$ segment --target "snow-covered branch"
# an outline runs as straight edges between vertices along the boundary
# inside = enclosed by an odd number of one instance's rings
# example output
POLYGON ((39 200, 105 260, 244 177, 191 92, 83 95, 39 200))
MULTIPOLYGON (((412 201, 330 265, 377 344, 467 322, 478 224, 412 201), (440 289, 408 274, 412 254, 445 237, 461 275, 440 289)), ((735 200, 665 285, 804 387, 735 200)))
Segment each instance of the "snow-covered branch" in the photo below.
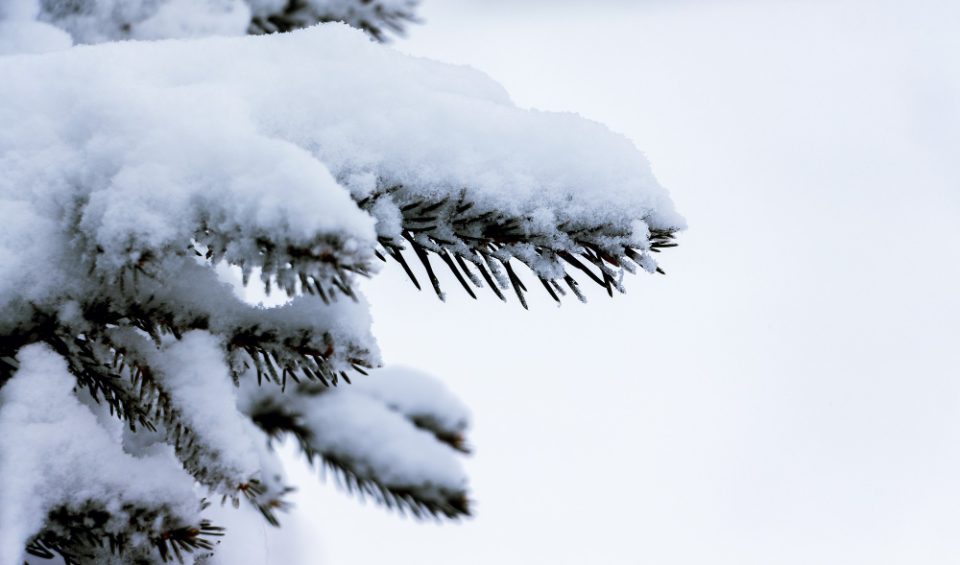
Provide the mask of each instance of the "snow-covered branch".
POLYGON ((457 453, 466 451, 464 435, 468 424, 468 415, 462 404, 431 377, 418 372, 402 370, 377 370, 348 387, 327 388, 308 385, 282 390, 252 384, 250 378, 242 385, 241 409, 271 437, 294 436, 309 459, 327 469, 341 486, 361 496, 366 495, 388 507, 408 511, 419 517, 425 514, 455 518, 470 513, 466 487, 467 479, 456 457, 457 453))
POLYGON ((288 31, 308 27, 320 22, 342 22, 365 31, 377 41, 386 41, 389 34, 403 35, 407 24, 417 22, 416 11, 419 0, 247 0, 251 7, 253 17, 249 29, 249 33, 268 33, 288 31))
POLYGON ((210 548, 209 535, 218 533, 200 519, 201 502, 193 491, 193 478, 179 466, 169 446, 160 445, 137 457, 124 452, 100 417, 95 416, 72 392, 75 381, 63 359, 45 345, 31 345, 21 350, 18 359, 20 367, 15 376, 0 389, 0 484, 0 564, 16 565, 24 547, 31 541, 36 552, 47 546, 94 563, 98 555, 105 556, 114 548, 122 549, 129 556, 210 548))
POLYGON ((284 32, 312 26, 322 22, 342 22, 364 31, 377 41, 386 41, 390 35, 403 35, 407 24, 417 22, 417 0, 110 0, 7 0, 21 6, 17 11, 22 16, 35 17, 65 30, 79 43, 92 43, 128 39, 153 39, 193 37, 213 35, 234 35, 284 32))
MULTIPOLYGON (((356 288, 357 277, 373 275, 389 255, 420 285, 414 262, 442 297, 436 266, 443 262, 470 294, 484 285, 501 297, 511 288, 525 306, 527 269, 554 299, 568 291, 582 298, 576 277, 621 292, 624 271, 659 271, 652 254, 667 247, 684 222, 631 141, 579 116, 518 109, 499 85, 477 71, 413 58, 379 45, 347 25, 330 25, 270 36, 116 43, 68 49, 57 39, 27 46, 47 54, 0 56, 0 411, 0 465, 3 477, 0 565, 16 565, 25 546, 38 555, 55 552, 77 563, 105 562, 112 551, 121 559, 151 561, 207 548, 218 530, 201 516, 203 495, 248 498, 273 525, 289 488, 269 446, 270 438, 291 434, 310 459, 333 471, 346 487, 419 516, 461 517, 470 513, 466 477, 460 465, 469 418, 466 409, 432 378, 408 369, 366 373, 382 364, 366 302, 356 288), (246 303, 217 275, 232 269, 292 299, 272 309, 246 303)), ((133 2, 44 0, 0 8, 0 53, 13 44, 5 39, 43 26, 35 17, 60 25, 82 40, 211 33, 225 22, 247 27, 252 14, 318 18, 331 9, 376 35, 370 17, 389 29, 412 14, 411 1, 335 2, 242 2, 231 0, 133 2)))

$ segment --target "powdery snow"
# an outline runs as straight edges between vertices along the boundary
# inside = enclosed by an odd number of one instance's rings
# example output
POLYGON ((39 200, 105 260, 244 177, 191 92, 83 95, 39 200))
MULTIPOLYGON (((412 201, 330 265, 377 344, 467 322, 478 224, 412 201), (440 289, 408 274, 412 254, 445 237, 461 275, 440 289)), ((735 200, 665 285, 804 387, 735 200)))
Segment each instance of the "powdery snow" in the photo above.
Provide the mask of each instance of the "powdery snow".
POLYGON ((437 378, 417 369, 400 366, 389 366, 372 372, 368 377, 356 379, 350 390, 362 393, 377 399, 417 423, 427 428, 443 434, 460 434, 466 430, 470 422, 469 409, 437 378))
MULTIPOLYGON (((559 278, 557 251, 576 251, 572 233, 599 232, 592 244, 649 249, 651 230, 676 230, 684 225, 642 156, 629 140, 579 116, 518 109, 499 85, 475 70, 414 58, 375 44, 360 32, 336 23, 281 35, 117 43, 67 48, 67 39, 37 22, 39 4, 20 0, 0 15, 0 25, 45 30, 34 45, 0 47, 6 52, 39 52, 0 56, 0 334, 17 344, 43 340, 61 344, 97 371, 121 371, 118 387, 132 394, 137 387, 120 368, 107 367, 106 355, 134 354, 151 369, 166 410, 202 444, 194 453, 170 446, 177 433, 123 432, 104 425, 71 391, 77 383, 60 357, 44 346, 28 345, 20 350, 21 369, 0 390, 0 474, 18 478, 3 485, 0 565, 15 563, 25 542, 39 531, 50 508, 92 501, 140 503, 191 523, 197 518, 193 479, 216 491, 260 475, 271 496, 283 491, 282 475, 245 418, 265 401, 277 403, 307 434, 308 450, 347 467, 358 477, 434 505, 451 517, 466 513, 466 477, 456 455, 470 417, 463 405, 427 376, 408 370, 377 372, 354 388, 320 389, 316 382, 286 390, 268 383, 236 398, 232 377, 248 388, 258 381, 248 362, 278 365, 284 377, 304 368, 328 373, 380 363, 365 300, 350 288, 355 273, 373 273, 378 241, 400 241, 407 213, 421 203, 468 201, 476 230, 488 212, 517 221, 513 228, 532 240, 500 246, 496 258, 520 257, 543 277, 559 278), (243 304, 215 275, 226 263, 292 294, 316 293, 270 309, 243 304), (326 304, 330 289, 339 289, 341 300, 326 304)), ((91 41, 113 38, 101 21, 137 22, 128 32, 134 37, 234 33, 251 16, 246 4, 228 0, 126 3, 98 0, 66 20, 48 19, 91 41), (187 28, 181 26, 187 8, 200 10, 187 28)), ((145 413, 158 417, 155 398, 139 398, 145 413)), ((396 0, 377 4, 402 9, 413 3, 396 0)), ((507 277, 487 256, 494 278, 507 277)))
POLYGON ((321 22, 340 21, 369 32, 382 39, 386 32, 402 33, 404 24, 416 20, 415 12, 419 0, 202 0, 42 0, 6 0, 13 6, 8 12, 19 18, 36 18, 66 30, 77 42, 86 44, 127 39, 153 39, 240 35, 250 32, 277 31, 306 27, 321 22))
POLYGON ((71 47, 73 43, 69 35, 63 31, 51 25, 34 21, 6 21, 0 20, 0 56, 14 54, 31 54, 42 53, 60 50, 71 47))
POLYGON ((245 33, 251 21, 250 7, 241 0, 43 0, 36 17, 65 30, 79 43, 96 43, 124 39, 155 39, 196 37, 214 35, 241 35, 245 33))
POLYGON ((158 378, 180 415, 178 419, 190 428, 202 445, 204 454, 199 463, 214 477, 228 482, 226 486, 236 488, 258 472, 260 459, 255 442, 257 436, 251 436, 246 427, 246 419, 236 410, 236 391, 224 358, 222 345, 216 337, 206 332, 194 331, 183 335, 182 339, 170 342, 156 356, 159 362, 154 365, 158 370, 158 378))
POLYGON ((138 457, 125 453, 115 439, 98 423, 95 415, 78 401, 72 391, 75 381, 63 360, 45 345, 29 345, 19 352, 20 369, 0 390, 0 474, 0 565, 20 565, 24 546, 43 526, 48 512, 59 507, 80 511, 89 503, 112 513, 107 527, 122 533, 127 515, 124 504, 139 508, 166 507, 171 515, 191 524, 198 517, 199 503, 193 491, 193 478, 182 469, 170 449, 138 457))
POLYGON ((400 492, 413 491, 420 497, 439 503, 447 496, 467 491, 467 478, 449 439, 449 435, 465 433, 470 418, 464 405, 441 384, 422 372, 402 368, 375 370, 368 376, 357 376, 352 384, 326 389, 309 386, 288 388, 285 392, 270 384, 257 386, 255 376, 248 374, 242 380, 238 407, 256 420, 266 414, 279 415, 294 422, 301 431, 298 437, 312 453, 346 466, 360 479, 373 481, 400 492), (408 389, 400 390, 406 382, 408 389))
POLYGON ((424 490, 433 488, 448 491, 461 491, 466 488, 467 478, 453 451, 439 442, 429 433, 416 427, 401 415, 368 396, 343 388, 310 397, 300 397, 298 401, 305 425, 313 432, 311 446, 325 456, 348 462, 362 478, 376 480, 391 488, 424 490))
MULTIPOLYGON (((409 57, 370 42, 361 32, 336 24, 276 36, 111 44, 62 51, 36 57, 0 57, 0 138, 0 202, 16 216, 0 236, 0 254, 18 265, 0 275, 0 306, 21 293, 36 301, 62 286, 55 261, 69 239, 73 254, 94 257, 100 274, 139 265, 157 255, 182 251, 201 228, 230 239, 229 260, 249 258, 258 238, 324 253, 327 248, 346 264, 368 264, 375 241, 374 220, 350 199, 361 199, 375 186, 403 186, 403 199, 457 197, 464 189, 477 207, 528 217, 532 229, 548 233, 564 223, 611 226, 642 248, 646 227, 675 228, 682 225, 665 191, 655 182, 646 161, 628 140, 578 116, 517 109, 498 85, 473 70, 409 57)), ((397 237, 396 222, 383 222, 378 235, 397 237)))

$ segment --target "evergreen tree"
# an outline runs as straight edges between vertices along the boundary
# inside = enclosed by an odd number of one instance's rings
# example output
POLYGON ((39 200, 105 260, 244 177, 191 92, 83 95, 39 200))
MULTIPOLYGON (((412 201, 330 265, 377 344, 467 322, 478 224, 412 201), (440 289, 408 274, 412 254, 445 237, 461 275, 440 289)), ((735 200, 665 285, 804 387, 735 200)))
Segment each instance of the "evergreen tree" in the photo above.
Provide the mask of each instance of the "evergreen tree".
POLYGON ((684 223, 630 141, 578 116, 519 110, 496 83, 472 70, 406 57, 336 23, 268 37, 214 38, 161 42, 111 42, 116 38, 236 30, 260 34, 342 17, 379 39, 413 17, 411 1, 207 2, 201 14, 195 2, 48 1, 4 6, 0 28, 7 50, 50 51, 43 56, 0 55, 0 447, 0 565, 20 565, 25 552, 36 558, 62 556, 68 563, 198 562, 214 559, 220 529, 203 512, 213 502, 248 500, 275 526, 290 488, 270 444, 291 436, 310 460, 332 472, 342 486, 412 515, 455 519, 470 514, 467 480, 456 456, 466 452, 467 410, 436 381, 414 369, 383 369, 358 281, 389 261, 443 298, 437 268, 447 269, 472 298, 483 287, 504 301, 511 292, 524 307, 530 279, 558 302, 569 292, 583 301, 582 280, 621 293, 624 271, 660 271, 652 255, 668 246, 684 223), (227 281, 231 274, 291 297, 285 305, 269 308, 245 303, 227 281), (62 48, 72 41, 107 42, 85 49, 62 48))
POLYGON ((403 35, 406 24, 417 21, 416 12, 418 0, 39 0, 38 19, 66 30, 81 44, 123 39, 151 39, 218 34, 233 34, 245 32, 256 34, 290 31, 323 22, 340 21, 363 30, 379 41, 387 40, 388 34, 403 35))

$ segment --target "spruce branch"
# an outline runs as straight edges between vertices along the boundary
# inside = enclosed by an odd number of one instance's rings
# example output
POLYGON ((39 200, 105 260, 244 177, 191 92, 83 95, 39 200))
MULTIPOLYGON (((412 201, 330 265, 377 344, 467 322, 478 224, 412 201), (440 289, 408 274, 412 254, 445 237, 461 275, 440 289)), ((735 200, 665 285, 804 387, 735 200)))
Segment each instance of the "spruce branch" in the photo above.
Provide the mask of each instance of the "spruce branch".
POLYGON ((470 454, 472 450, 462 430, 448 427, 430 414, 413 414, 406 417, 417 427, 431 433, 439 441, 464 454, 470 454))
POLYGON ((320 22, 343 21, 366 32, 376 41, 387 42, 389 33, 399 36, 404 35, 407 24, 421 22, 414 12, 417 2, 411 1, 401 4, 391 2, 385 3, 380 0, 361 0, 353 6, 324 10, 306 0, 289 0, 281 7, 265 14, 255 14, 247 32, 254 35, 270 33, 286 32, 310 26, 320 22))
POLYGON ((195 232, 191 247, 213 265, 222 261, 241 267, 246 285, 253 268, 260 268, 260 276, 268 295, 274 286, 292 297, 302 293, 316 294, 326 301, 335 300, 339 293, 348 298, 353 298, 353 275, 368 277, 371 273, 370 265, 372 250, 365 250, 362 246, 352 253, 345 250, 352 247, 335 235, 318 236, 315 240, 306 244, 292 241, 279 241, 270 234, 253 232, 247 227, 231 230, 217 230, 205 224, 195 232))
POLYGON ((302 341, 292 339, 285 341, 258 332, 252 327, 234 334, 227 344, 228 350, 231 354, 234 377, 238 380, 243 373, 252 368, 256 372, 258 384, 265 380, 278 385, 283 389, 287 388, 288 379, 298 384, 303 380, 318 382, 326 386, 337 386, 341 379, 349 384, 351 380, 346 368, 362 373, 376 365, 365 348, 354 348, 345 355, 335 358, 333 339, 328 333, 318 336, 304 336, 302 341), (319 339, 324 343, 322 350, 314 345, 319 339))
POLYGON ((276 512, 286 512, 291 508, 291 504, 284 500, 284 496, 294 491, 294 487, 286 486, 282 487, 278 492, 271 492, 265 484, 256 479, 252 479, 248 482, 240 485, 239 490, 251 504, 255 506, 267 522, 274 527, 279 527, 280 523, 276 512))
POLYGON ((208 520, 202 520, 198 527, 181 527, 163 532, 159 538, 153 539, 163 561, 167 562, 171 556, 175 556, 178 562, 183 563, 183 553, 192 553, 198 550, 214 550, 214 543, 210 538, 224 535, 224 528, 215 526, 208 520))
MULTIPOLYGON (((275 308, 263 308, 247 304, 234 297, 232 290, 217 279, 208 264, 199 264, 191 258, 166 262, 174 276, 144 280, 135 288, 130 288, 119 301, 116 296, 94 299, 84 306, 84 316, 95 326, 134 327, 148 335, 158 346, 165 334, 178 338, 190 330, 205 330, 222 336, 236 381, 250 367, 257 369, 258 377, 285 386, 288 379, 316 381, 335 386, 341 379, 350 382, 349 371, 361 372, 379 365, 377 353, 369 349, 367 336, 337 335, 329 329, 343 313, 329 312, 305 299, 275 308), (286 314, 298 310, 316 312, 314 317, 297 316, 291 319, 286 314), (197 298, 198 290, 206 291, 197 298)), ((340 283, 340 288, 350 290, 346 283, 340 283)))
POLYGON ((291 297, 304 293, 316 294, 326 302, 336 300, 339 295, 354 299, 354 276, 370 277, 374 252, 366 246, 347 241, 337 234, 321 234, 308 241, 290 240, 244 224, 231 227, 227 221, 216 222, 210 218, 198 219, 198 226, 189 239, 171 242, 159 248, 149 247, 153 243, 129 241, 122 250, 112 249, 110 253, 88 237, 77 237, 77 252, 84 263, 89 277, 98 281, 101 288, 118 288, 122 294, 135 294, 146 282, 158 280, 168 269, 169 262, 201 257, 210 265, 223 262, 242 268, 244 285, 248 284, 254 269, 259 269, 261 281, 268 295, 275 287, 291 297))
MULTIPOLYGON (((414 516, 458 519, 472 512, 460 455, 468 452, 469 410, 423 375, 340 384, 381 364, 358 281, 374 272, 373 257, 397 262, 418 289, 428 286, 443 300, 443 269, 475 300, 483 287, 505 302, 511 292, 525 309, 536 285, 559 304, 568 293, 584 302, 583 280, 622 294, 624 272, 662 272, 653 255, 674 246, 673 231, 684 224, 643 159, 626 139, 579 118, 519 110, 500 86, 476 72, 417 60, 374 45, 356 31, 333 25, 280 38, 243 38, 118 45, 0 61, 7 75, 42 78, 0 82, 6 104, 0 154, 12 168, 3 189, 12 213, 1 231, 8 262, 0 321, 0 409, 3 471, 18 479, 2 490, 15 514, 29 517, 10 543, 38 558, 61 557, 70 564, 204 560, 223 530, 200 518, 198 486, 238 505, 246 498, 274 526, 290 493, 269 439, 292 434, 312 463, 345 489, 414 516), (247 305, 217 276, 223 266, 239 268, 243 282, 286 293, 292 300, 278 309, 247 305), (42 144, 29 137, 40 123, 42 144)), ((382 42, 414 20, 417 0, 295 0, 198 3, 193 10, 161 1, 141 2, 124 12, 80 9, 102 4, 99 0, 41 1, 39 21, 64 28, 77 43, 236 28, 254 34, 293 30, 323 21, 343 20, 382 42)))
MULTIPOLYGON (((0 335, 0 386, 20 368, 15 356, 22 347, 32 343, 45 343, 65 359, 80 388, 86 389, 94 400, 106 402, 111 413, 127 423, 132 432, 139 426, 154 430, 149 409, 142 407, 142 400, 133 389, 130 382, 121 375, 116 366, 112 351, 97 338, 96 324, 83 323, 80 328, 66 326, 58 322, 53 315, 37 310, 33 314, 31 328, 17 327, 9 335, 0 335)), ((103 327, 114 325, 104 322, 103 327)))
MULTIPOLYGON (((204 442, 203 430, 195 429, 181 407, 166 388, 162 377, 156 374, 156 353, 148 341, 128 331, 114 330, 109 347, 114 353, 117 366, 126 368, 133 383, 139 387, 140 397, 152 399, 153 416, 166 436, 167 443, 173 445, 177 456, 197 481, 209 488, 223 493, 224 499, 245 496, 259 509, 270 524, 279 524, 273 511, 286 509, 287 505, 281 498, 291 490, 288 486, 280 488, 278 492, 269 492, 265 484, 253 477, 238 478, 236 470, 226 463, 222 452, 204 442)), ((228 398, 224 401, 232 403, 232 399, 228 398)))
POLYGON ((425 519, 431 517, 437 519, 444 518, 455 520, 471 516, 471 504, 466 492, 461 490, 452 490, 436 485, 432 487, 399 487, 386 485, 375 478, 359 472, 354 461, 331 454, 303 449, 310 463, 320 468, 323 477, 329 474, 340 488, 358 497, 362 500, 367 497, 391 510, 395 510, 403 514, 408 512, 417 519, 425 519))
POLYGON ((107 403, 110 412, 126 422, 131 431, 136 431, 138 425, 152 431, 156 430, 156 417, 157 407, 152 405, 144 393, 148 390, 146 379, 135 379, 133 372, 128 380, 121 375, 125 367, 123 357, 107 343, 88 336, 76 336, 53 334, 46 341, 52 348, 65 358, 79 386, 86 388, 92 398, 99 403, 101 399, 107 403))
MULTIPOLYGON (((184 555, 203 550, 213 550, 215 546, 214 538, 224 535, 225 529, 205 519, 193 525, 185 525, 163 508, 134 508, 126 505, 121 511, 131 517, 121 530, 113 522, 116 514, 91 504, 85 509, 61 507, 51 512, 47 519, 45 529, 31 540, 25 548, 28 555, 44 559, 54 559, 59 556, 66 565, 95 565, 107 556, 119 557, 130 563, 166 562, 174 560, 182 564, 184 555), (146 537, 128 535, 132 532, 149 532, 146 537)), ((200 507, 205 508, 207 503, 203 502, 200 507)))
MULTIPOLYGON (((638 264, 646 271, 663 273, 647 252, 637 249, 628 231, 605 225, 586 225, 564 220, 556 226, 556 233, 542 230, 530 217, 513 215, 497 210, 483 210, 469 199, 469 191, 461 190, 458 198, 447 197, 436 200, 413 197, 407 203, 393 205, 403 219, 400 234, 380 233, 378 255, 384 262, 388 256, 398 262, 417 289, 421 288, 418 278, 404 255, 405 251, 412 250, 438 298, 446 298, 429 257, 438 257, 472 299, 477 297, 473 289, 487 287, 501 300, 506 300, 500 289, 511 289, 525 309, 527 287, 514 268, 514 260, 527 267, 554 301, 560 303, 565 292, 557 281, 563 281, 582 302, 586 299, 572 273, 578 273, 602 288, 610 295, 625 291, 622 282, 624 272, 634 273, 638 264)), ((380 201, 403 202, 405 191, 403 186, 385 184, 383 188, 359 200, 358 205, 374 214, 380 201)), ((648 251, 654 253, 675 246, 673 230, 650 230, 648 251)))
MULTIPOLYGON (((367 467, 362 465, 344 453, 319 447, 312 429, 307 425, 303 414, 298 411, 296 403, 266 394, 251 408, 250 417, 270 438, 276 440, 288 434, 293 436, 310 463, 320 469, 324 476, 330 475, 337 486, 361 498, 368 497, 389 509, 407 512, 419 519, 429 517, 455 519, 471 515, 466 490, 428 484, 399 486, 383 482, 367 467)), ((461 433, 452 433, 428 418, 410 418, 411 422, 419 428, 429 431, 441 442, 462 453, 470 453, 461 433)), ((307 389, 303 392, 287 391, 286 395, 295 394, 313 395, 325 393, 321 390, 307 389)))

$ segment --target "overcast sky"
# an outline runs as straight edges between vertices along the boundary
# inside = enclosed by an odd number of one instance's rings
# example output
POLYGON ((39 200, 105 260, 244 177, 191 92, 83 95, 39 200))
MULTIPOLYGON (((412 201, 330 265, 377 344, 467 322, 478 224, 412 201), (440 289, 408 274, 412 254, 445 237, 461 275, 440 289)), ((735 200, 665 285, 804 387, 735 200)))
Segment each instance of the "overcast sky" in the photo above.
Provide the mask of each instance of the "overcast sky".
POLYGON ((419 524, 357 501, 316 480, 304 466, 290 473, 300 489, 295 530, 305 537, 302 563, 484 564, 498 563, 607 564, 943 564, 960 562, 960 381, 957 377, 960 306, 960 181, 956 160, 960 150, 960 11, 949 2, 513 2, 425 0, 423 24, 395 46, 410 53, 475 66, 502 82, 520 106, 578 112, 627 135, 645 152, 691 225, 677 248, 661 256, 667 277, 637 276, 627 280, 628 294, 611 300, 594 291, 587 306, 571 302, 558 309, 536 296, 530 313, 485 295, 473 303, 448 281, 448 304, 414 289, 394 265, 366 286, 386 360, 412 365, 441 376, 475 411, 474 454, 469 463, 478 516, 460 525, 419 524))

